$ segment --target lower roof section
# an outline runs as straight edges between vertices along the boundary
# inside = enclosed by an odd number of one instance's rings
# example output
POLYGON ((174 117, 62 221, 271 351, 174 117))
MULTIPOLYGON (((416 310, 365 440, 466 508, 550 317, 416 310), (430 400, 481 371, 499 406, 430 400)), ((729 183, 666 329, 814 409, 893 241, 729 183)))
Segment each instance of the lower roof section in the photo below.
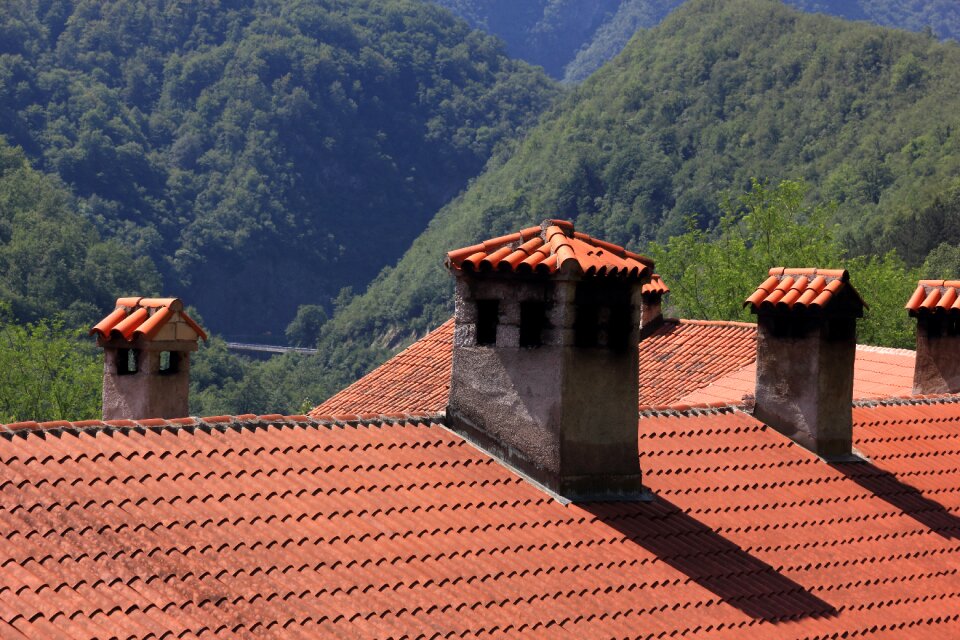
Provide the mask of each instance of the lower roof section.
MULTIPOLYGON (((723 402, 740 405, 755 389, 756 324, 741 322, 667 319, 658 329, 639 344, 640 407, 723 402)), ((454 323, 451 319, 373 371, 327 400, 310 413, 315 416, 344 413, 378 412, 437 413, 445 410, 449 391, 454 323)), ((854 389, 856 399, 906 396, 912 392, 915 352, 906 350, 861 346, 857 347, 854 389)))
POLYGON ((854 446, 868 461, 830 465, 737 409, 647 411, 639 420, 641 466, 654 498, 648 502, 562 505, 444 428, 439 418, 393 417, 315 420, 304 417, 248 416, 169 421, 21 424, 0 440, 0 638, 347 637, 462 637, 483 635, 537 637, 849 638, 867 636, 940 638, 960 636, 960 403, 947 399, 857 404, 854 446))

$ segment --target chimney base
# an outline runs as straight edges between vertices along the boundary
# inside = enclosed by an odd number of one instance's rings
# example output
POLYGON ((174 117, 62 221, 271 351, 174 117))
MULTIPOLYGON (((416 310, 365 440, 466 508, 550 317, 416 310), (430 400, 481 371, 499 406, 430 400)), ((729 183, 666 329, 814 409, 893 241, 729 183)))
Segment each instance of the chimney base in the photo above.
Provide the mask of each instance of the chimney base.
POLYGON ((526 479, 538 485, 562 503, 579 502, 625 502, 648 501, 653 499, 652 493, 642 485, 641 473, 625 475, 604 474, 588 475, 563 475, 544 469, 518 450, 502 442, 448 405, 445 424, 447 428, 526 479))

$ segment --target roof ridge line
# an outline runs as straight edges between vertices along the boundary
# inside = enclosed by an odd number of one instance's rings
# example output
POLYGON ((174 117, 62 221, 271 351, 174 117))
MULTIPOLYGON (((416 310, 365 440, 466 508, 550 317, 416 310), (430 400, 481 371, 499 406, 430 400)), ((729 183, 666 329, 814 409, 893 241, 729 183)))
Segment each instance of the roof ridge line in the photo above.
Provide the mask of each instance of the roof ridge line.
POLYGON ((165 419, 155 418, 132 420, 97 420, 71 421, 59 420, 43 422, 29 421, 0 424, 0 437, 11 438, 16 435, 25 436, 32 433, 38 434, 72 432, 158 431, 187 429, 216 430, 263 427, 277 425, 320 427, 325 426, 358 426, 366 424, 394 424, 402 422, 424 423, 433 422, 443 422, 446 418, 445 413, 395 413, 391 414, 343 414, 322 416, 269 414, 258 415, 250 414, 165 419))
POLYGON ((928 394, 924 395, 920 395, 880 398, 870 398, 858 399, 853 401, 853 407, 858 408, 869 408, 883 406, 899 406, 922 405, 951 404, 956 404, 960 403, 960 394, 928 394))
POLYGON ((895 355, 916 355, 916 351, 912 349, 871 345, 858 343, 856 346, 857 350, 868 352, 895 355))
POLYGON ((745 409, 749 406, 745 403, 732 403, 720 401, 702 403, 665 405, 655 406, 639 406, 639 417, 679 417, 733 413, 737 411, 746 412, 745 409))
POLYGON ((749 322, 724 320, 691 319, 683 318, 664 318, 664 322, 671 322, 679 324, 684 324, 702 326, 729 326, 743 328, 756 328, 758 324, 749 322))

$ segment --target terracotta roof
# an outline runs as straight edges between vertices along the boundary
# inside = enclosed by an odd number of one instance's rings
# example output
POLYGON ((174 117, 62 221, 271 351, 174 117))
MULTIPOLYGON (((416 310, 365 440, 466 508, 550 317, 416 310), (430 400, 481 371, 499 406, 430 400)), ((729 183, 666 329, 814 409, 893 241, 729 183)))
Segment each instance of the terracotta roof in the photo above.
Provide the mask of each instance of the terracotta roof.
MULTIPOLYGON (((664 324, 642 342, 639 352, 640 407, 711 402, 739 404, 755 392, 756 325, 751 323, 666 319, 664 324)), ((445 411, 451 372, 453 321, 450 320, 373 371, 330 398, 310 413, 316 415, 370 411, 382 413, 402 412, 429 413, 445 411)), ((909 395, 912 390, 915 351, 882 348, 857 345, 853 396, 858 399, 909 395)))
POLYGON ((855 445, 871 462, 830 465, 740 411, 724 410, 650 413, 639 421, 641 464, 653 497, 650 502, 562 505, 428 418, 309 421, 305 416, 219 417, 197 420, 32 425, 0 439, 0 627, 3 638, 415 636, 722 638, 958 637, 960 630, 960 407, 955 401, 925 401, 856 408, 855 445))
POLYGON ((445 410, 448 398, 452 363, 452 351, 454 322, 452 318, 429 334, 318 406, 309 415, 318 416, 333 414, 365 412, 389 413, 393 412, 428 413, 438 413, 445 410))
POLYGON ((669 293, 669 289, 659 274, 653 274, 649 283, 644 284, 642 287, 642 294, 647 295, 661 295, 669 293))
POLYGON ((943 313, 948 312, 952 314, 960 313, 960 281, 954 280, 920 280, 917 288, 905 306, 913 316, 919 313, 943 313))
POLYGON ((809 268, 794 269, 777 267, 769 270, 769 276, 745 302, 744 306, 750 305, 754 311, 769 308, 793 309, 798 308, 818 309, 827 306, 841 290, 846 289, 853 293, 862 305, 862 299, 849 282, 849 273, 845 270, 836 270, 809 268))
POLYGON ((488 240, 478 244, 449 252, 446 261, 447 267, 455 271, 486 271, 495 269, 504 272, 553 274, 561 269, 577 271, 589 275, 631 277, 635 278, 650 274, 654 263, 647 258, 618 246, 576 231, 572 223, 560 220, 545 220, 540 227, 531 227, 516 233, 488 240))
POLYGON ((90 329, 89 335, 96 335, 103 339, 119 338, 128 341, 132 341, 142 338, 148 340, 195 340, 199 338, 206 340, 207 336, 200 326, 184 312, 182 302, 176 298, 158 298, 126 297, 117 299, 116 309, 90 329))
MULTIPOLYGON (((666 319, 662 326, 640 343, 639 351, 640 367, 640 406, 668 405, 679 401, 688 394, 754 361, 756 349, 756 325, 748 323, 666 319)), ((740 402, 740 396, 732 399, 740 402)))
MULTIPOLYGON (((855 400, 876 399, 910 395, 913 387, 913 377, 916 355, 914 351, 857 345, 855 363, 853 396, 855 400)), ((679 404, 692 404, 716 402, 739 403, 746 397, 751 398, 755 392, 756 370, 755 363, 753 359, 743 368, 730 372, 707 385, 693 391, 679 399, 679 404)))

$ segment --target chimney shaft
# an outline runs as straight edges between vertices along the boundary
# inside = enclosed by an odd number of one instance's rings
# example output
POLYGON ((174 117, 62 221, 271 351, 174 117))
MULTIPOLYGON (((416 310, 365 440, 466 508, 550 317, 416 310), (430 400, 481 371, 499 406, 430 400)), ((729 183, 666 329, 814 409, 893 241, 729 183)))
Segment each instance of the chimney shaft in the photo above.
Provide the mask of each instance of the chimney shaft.
POLYGON ((960 281, 921 280, 906 306, 910 315, 917 318, 916 355, 913 389, 914 394, 960 393, 960 281))
POLYGON ((643 285, 642 292, 641 333, 641 339, 648 337, 663 324, 662 303, 663 294, 669 293, 669 289, 658 274, 653 274, 649 283, 643 285))
POLYGON ((847 272, 839 270, 793 269, 776 268, 770 271, 770 276, 746 302, 758 316, 757 366, 755 417, 822 457, 842 457, 850 455, 852 450, 852 402, 856 339, 856 318, 862 317, 863 302, 850 284, 847 272))
POLYGON ((642 301, 641 286, 650 273, 644 258, 574 232, 571 224, 548 220, 543 226, 448 254, 448 265, 456 277, 456 305, 453 367, 447 417, 449 426, 556 493, 573 500, 631 499, 642 495, 638 450, 638 343, 642 301), (592 263, 580 258, 590 252, 592 263), (525 261, 530 268, 516 267, 525 261))
POLYGON ((98 345, 104 349, 103 416, 104 420, 184 417, 189 415, 189 386, 190 352, 197 350, 199 338, 207 339, 205 333, 182 309, 182 303, 176 299, 122 298, 117 301, 117 308, 89 332, 97 336, 98 345))

